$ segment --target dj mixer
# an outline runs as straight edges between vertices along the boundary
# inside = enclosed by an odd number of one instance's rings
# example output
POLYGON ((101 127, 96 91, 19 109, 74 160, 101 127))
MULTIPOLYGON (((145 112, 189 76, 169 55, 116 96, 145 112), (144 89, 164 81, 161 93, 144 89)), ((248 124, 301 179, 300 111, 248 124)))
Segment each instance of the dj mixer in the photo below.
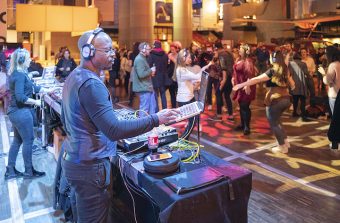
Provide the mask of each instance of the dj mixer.
MULTIPOLYGON (((146 148, 148 143, 148 137, 151 133, 155 133, 158 135, 159 145, 160 146, 176 141, 178 138, 178 134, 176 129, 170 126, 163 126, 163 125, 153 129, 152 131, 145 133, 135 137, 124 139, 118 141, 118 145, 124 150, 129 151, 140 148, 146 148)), ((133 110, 123 108, 121 109, 114 109, 115 113, 118 120, 133 120, 138 118, 133 110)))

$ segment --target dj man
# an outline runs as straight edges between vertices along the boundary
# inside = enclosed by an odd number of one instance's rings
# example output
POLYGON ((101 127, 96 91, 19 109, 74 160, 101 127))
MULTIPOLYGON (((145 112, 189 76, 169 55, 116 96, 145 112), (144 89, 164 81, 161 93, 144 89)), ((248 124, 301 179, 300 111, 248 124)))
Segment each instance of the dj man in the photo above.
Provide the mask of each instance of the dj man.
POLYGON ((165 123, 174 121, 179 111, 166 109, 158 113, 137 120, 119 121, 115 116, 112 106, 110 95, 107 89, 99 77, 101 71, 110 69, 112 67, 114 52, 112 48, 112 42, 110 37, 99 28, 85 33, 79 38, 78 47, 81 53, 81 63, 69 76, 64 85, 63 91, 62 120, 67 136, 63 144, 65 151, 62 161, 62 166, 66 178, 71 185, 75 189, 77 210, 78 216, 78 223, 107 222, 110 198, 109 194, 110 182, 110 162, 109 157, 116 156, 116 140, 136 136, 146 132, 159 125, 165 123))

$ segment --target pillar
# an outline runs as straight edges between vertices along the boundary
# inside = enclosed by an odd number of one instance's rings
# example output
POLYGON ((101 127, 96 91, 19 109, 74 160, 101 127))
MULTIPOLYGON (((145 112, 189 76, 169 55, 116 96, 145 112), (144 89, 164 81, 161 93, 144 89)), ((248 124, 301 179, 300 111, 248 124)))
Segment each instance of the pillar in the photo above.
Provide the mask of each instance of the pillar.
POLYGON ((173 40, 175 41, 179 41, 181 42, 183 47, 187 47, 191 44, 192 40, 192 0, 186 0, 188 1, 180 0, 173 0, 173 9, 174 11, 173 16, 174 24, 173 22, 174 31, 174 35, 173 40))
MULTIPOLYGON (((149 1, 141 0, 130 0, 130 13, 129 11, 130 21, 129 31, 130 39, 129 37, 130 43, 129 43, 131 47, 133 43, 137 41, 142 42, 147 42, 152 43, 153 35, 153 10, 151 10, 155 7, 152 7, 153 1, 147 0, 149 1)), ((119 28, 124 25, 122 25, 121 26, 121 22, 124 24, 124 22, 120 20, 119 21, 119 28)), ((122 2, 128 1, 126 0, 122 1, 120 1, 119 4, 122 2)), ((123 14, 120 10, 119 14, 123 14)), ((120 28, 118 32, 121 32, 120 28)))
POLYGON ((124 47, 132 49, 131 48, 132 44, 130 40, 130 32, 133 32, 133 30, 130 30, 130 0, 125 0, 123 1, 119 1, 118 4, 119 13, 118 14, 118 24, 119 30, 118 39, 120 47, 124 47))

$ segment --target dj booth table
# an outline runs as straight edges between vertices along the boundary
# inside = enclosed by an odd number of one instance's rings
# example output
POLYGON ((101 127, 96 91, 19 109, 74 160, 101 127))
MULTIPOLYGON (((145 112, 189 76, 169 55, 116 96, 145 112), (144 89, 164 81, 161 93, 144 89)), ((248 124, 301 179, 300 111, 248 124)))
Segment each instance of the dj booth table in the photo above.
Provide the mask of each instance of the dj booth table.
MULTIPOLYGON (((247 208, 251 190, 252 178, 252 173, 246 169, 225 161, 205 151, 201 151, 200 159, 200 163, 185 163, 181 162, 179 170, 175 173, 164 175, 158 175, 146 173, 143 167, 143 161, 140 154, 126 156, 120 153, 112 160, 113 185, 112 210, 117 213, 121 214, 125 212, 124 217, 125 221, 130 222, 134 222, 133 218, 127 216, 134 216, 132 206, 133 208, 131 197, 126 189, 124 182, 132 185, 136 189, 132 193, 134 199, 136 211, 136 215, 138 222, 152 223, 161 222, 180 223, 187 222, 204 223, 208 222, 215 223, 227 223, 231 222, 240 223, 247 222, 247 208), (175 193, 163 182, 163 178, 174 174, 183 173, 200 168, 205 166, 212 167, 224 175, 227 180, 221 181, 180 195, 175 193), (124 181, 119 171, 122 170, 124 181)), ((48 95, 44 95, 43 98, 46 108, 43 109, 53 109, 59 116, 61 112, 60 101, 58 102, 48 95)))
MULTIPOLYGON (((252 179, 252 175, 250 171, 246 169, 227 162, 203 150, 201 153, 200 163, 181 163, 179 171, 173 174, 161 175, 149 174, 144 171, 142 159, 136 162, 133 156, 129 157, 120 155, 121 170, 130 182, 142 192, 144 196, 137 195, 137 193, 133 193, 135 201, 137 217, 138 222, 166 222, 177 223, 188 222, 203 223, 212 222, 221 223, 234 222, 240 223, 247 222, 247 208, 251 189, 252 179), (227 180, 216 183, 179 195, 174 192, 163 182, 163 178, 170 175, 187 172, 206 166, 212 167, 227 177, 227 180)), ((115 196, 119 198, 131 208, 131 197, 119 194, 124 193, 125 187, 120 187, 122 191, 118 191, 116 186, 115 196)), ((119 171, 118 164, 117 159, 113 164, 113 169, 119 171)))

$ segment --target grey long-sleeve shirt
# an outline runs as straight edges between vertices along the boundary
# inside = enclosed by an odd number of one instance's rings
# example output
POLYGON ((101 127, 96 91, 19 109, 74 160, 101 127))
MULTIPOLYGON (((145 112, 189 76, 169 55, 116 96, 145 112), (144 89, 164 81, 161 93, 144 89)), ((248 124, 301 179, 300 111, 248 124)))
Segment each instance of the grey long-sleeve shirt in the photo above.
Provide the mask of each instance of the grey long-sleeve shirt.
POLYGON ((136 136, 148 131, 159 125, 158 116, 154 115, 139 119, 133 120, 118 120, 113 110, 108 90, 98 77, 97 75, 88 70, 78 67, 71 73, 65 83, 63 93, 62 119, 67 135, 64 145, 67 152, 72 158, 72 160, 92 160, 115 155, 116 149, 116 140, 136 136))

